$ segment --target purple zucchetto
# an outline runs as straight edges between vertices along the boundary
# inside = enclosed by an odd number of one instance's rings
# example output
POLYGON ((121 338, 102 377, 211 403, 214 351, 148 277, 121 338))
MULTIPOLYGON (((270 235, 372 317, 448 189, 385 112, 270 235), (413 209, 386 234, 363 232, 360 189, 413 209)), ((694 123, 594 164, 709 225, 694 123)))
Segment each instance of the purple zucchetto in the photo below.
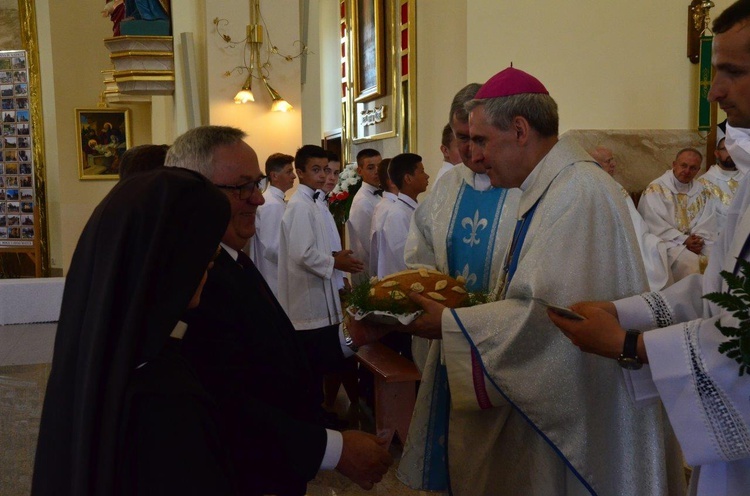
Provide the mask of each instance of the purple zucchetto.
POLYGON ((477 99, 485 99, 503 97, 521 94, 550 94, 543 84, 533 76, 523 71, 509 67, 491 77, 479 90, 474 98, 477 99))

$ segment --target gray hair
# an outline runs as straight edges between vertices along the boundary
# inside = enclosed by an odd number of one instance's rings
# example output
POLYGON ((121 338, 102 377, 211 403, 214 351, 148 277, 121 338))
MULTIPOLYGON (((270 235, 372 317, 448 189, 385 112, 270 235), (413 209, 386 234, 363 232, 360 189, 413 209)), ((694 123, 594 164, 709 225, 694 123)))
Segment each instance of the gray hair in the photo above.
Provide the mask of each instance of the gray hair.
POLYGON ((470 83, 456 93, 451 104, 448 122, 450 123, 455 115, 458 122, 466 123, 468 122, 469 114, 465 108, 465 104, 474 98, 474 97, 481 87, 482 85, 478 83, 470 83))
POLYGON ((698 156, 702 163, 703 157, 703 156, 701 152, 695 148, 691 147, 686 147, 678 151, 675 157, 675 161, 679 159, 680 156, 684 153, 692 153, 698 156))
POLYGON ((214 176, 214 169, 212 165, 213 153, 217 147, 232 145, 241 141, 246 137, 246 133, 240 129, 226 126, 216 126, 211 125, 193 128, 177 138, 169 149, 167 153, 164 165, 168 167, 180 167, 196 171, 210 179, 214 176))
POLYGON ((552 97, 546 94, 530 93, 524 93, 510 96, 487 99, 475 99, 468 102, 465 107, 467 112, 471 112, 476 107, 484 105, 487 118, 491 124, 501 130, 506 130, 510 128, 513 119, 518 116, 522 117, 528 121, 531 127, 543 137, 550 137, 558 135, 559 121, 557 104, 552 97))

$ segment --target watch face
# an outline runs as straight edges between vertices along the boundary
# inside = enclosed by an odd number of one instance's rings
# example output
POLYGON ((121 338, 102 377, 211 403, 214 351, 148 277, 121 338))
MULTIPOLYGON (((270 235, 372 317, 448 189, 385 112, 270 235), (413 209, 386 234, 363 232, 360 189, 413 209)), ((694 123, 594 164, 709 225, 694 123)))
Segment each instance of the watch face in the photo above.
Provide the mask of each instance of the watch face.
POLYGON ((630 370, 637 370, 641 368, 642 364, 638 358, 620 356, 617 360, 620 366, 625 369, 630 370))

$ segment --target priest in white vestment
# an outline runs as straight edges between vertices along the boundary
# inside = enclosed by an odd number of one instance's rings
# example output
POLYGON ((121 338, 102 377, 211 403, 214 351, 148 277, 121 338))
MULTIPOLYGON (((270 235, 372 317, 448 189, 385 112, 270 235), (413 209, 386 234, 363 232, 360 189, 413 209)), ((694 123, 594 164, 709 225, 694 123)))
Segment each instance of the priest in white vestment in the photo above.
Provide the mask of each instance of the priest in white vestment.
POLYGON ((250 255, 256 266, 263 276, 274 294, 278 299, 278 263, 279 239, 281 222, 286 206, 285 194, 293 185, 296 178, 292 164, 295 157, 280 153, 275 153, 268 157, 265 164, 265 173, 268 179, 268 186, 263 195, 265 203, 256 209, 256 234, 250 241, 251 246, 250 255))
MULTIPOLYGON (((349 245, 355 257, 363 262, 367 270, 370 264, 370 237, 372 217, 375 207, 382 197, 377 171, 377 166, 382 160, 380 153, 373 149, 363 149, 357 155, 357 173, 362 179, 361 186, 353 198, 346 226, 346 230, 349 240, 349 245)), ((352 275, 352 281, 355 285, 364 281, 370 275, 364 272, 352 275)))
POLYGON ((377 268, 379 256, 378 249, 378 233, 383 231, 386 210, 389 205, 397 200, 399 191, 395 184, 391 181, 388 175, 388 169, 391 159, 385 158, 377 165, 379 182, 383 190, 382 197, 375 207, 372 217, 370 235, 370 263, 368 268, 369 274, 375 276, 378 272, 377 268))
MULTIPOLYGON (((729 339, 717 329, 716 324, 734 327, 739 323, 731 313, 702 298, 704 294, 729 290, 719 271, 738 274, 737 259, 750 260, 750 181, 746 175, 740 183, 736 196, 728 208, 725 229, 719 236, 704 276, 693 275, 661 292, 644 294, 615 302, 584 303, 573 307, 588 318, 582 323, 550 316, 576 344, 586 351, 622 361, 629 360, 632 371, 626 372, 636 400, 644 403, 655 397, 661 398, 677 435, 687 462, 694 467, 688 494, 695 496, 738 496, 748 494, 750 486, 750 376, 739 376, 739 363, 721 352, 718 347, 729 339), (635 341, 634 349, 626 349, 629 339, 635 341), (639 335, 625 329, 635 329, 647 331, 639 335), (641 361, 648 364, 637 370, 641 361)), ((716 71, 709 95, 710 100, 718 103, 727 112, 728 120, 726 145, 738 168, 746 174, 750 168, 750 71, 737 75, 736 67, 750 67, 750 7, 746 0, 731 5, 715 20, 712 62, 716 71)))
POLYGON ((442 133, 440 150, 443 156, 443 164, 436 175, 434 182, 436 182, 444 174, 455 166, 463 163, 459 149, 458 142, 449 123, 444 126, 442 133))
POLYGON ((290 200, 281 222, 279 258, 287 262, 279 265, 278 277, 279 301, 296 330, 313 330, 340 323, 343 319, 340 297, 333 279, 333 272, 335 268, 353 272, 363 269, 362 262, 352 258, 350 250, 342 250, 334 254, 330 244, 327 224, 317 203, 316 191, 325 184, 325 168, 328 162, 326 151, 315 145, 305 145, 298 150, 295 156, 295 165, 300 184, 290 200))
MULTIPOLYGON (((629 398, 619 367, 613 362, 579 353, 551 324, 538 297, 561 306, 604 292, 618 298, 646 289, 645 275, 624 200, 615 184, 572 139, 558 138, 557 106, 538 79, 511 67, 492 77, 469 104, 472 159, 486 168, 494 185, 522 189, 514 234, 499 287, 499 302, 454 310, 416 294, 409 295, 426 310, 409 328, 414 334, 441 339, 453 411, 487 411, 496 421, 463 430, 461 440, 448 439, 471 446, 473 456, 461 458, 449 457, 451 489, 455 495, 570 495, 589 494, 631 496, 679 494, 684 488, 682 465, 674 437, 658 403, 637 409, 629 398)), ((420 474, 402 461, 400 470, 418 482, 420 474)), ((415 419, 429 404, 420 392, 415 419)))
MULTIPOLYGON (((628 192, 619 184, 622 194, 626 201, 638 242, 650 289, 655 291, 663 288, 673 283, 672 276, 668 261, 667 246, 659 237, 650 232, 647 225, 636 208, 628 192)), ((589 151, 589 152, 603 170, 613 177, 617 163, 612 151, 605 147, 599 146, 589 151)))
POLYGON ((717 145, 714 153, 717 162, 702 176, 697 180, 703 185, 705 194, 709 200, 708 207, 712 209, 714 215, 718 234, 722 231, 726 223, 727 210, 737 190, 744 173, 737 168, 732 158, 727 151, 725 144, 725 133, 718 127, 717 132, 717 145))
POLYGON ((652 234, 660 237, 666 243, 670 267, 675 282, 691 274, 702 273, 706 266, 711 247, 717 235, 715 219, 710 208, 706 208, 707 201, 702 184, 694 179, 700 170, 702 159, 701 153, 691 147, 678 152, 671 169, 648 185, 639 201, 638 209, 652 234))

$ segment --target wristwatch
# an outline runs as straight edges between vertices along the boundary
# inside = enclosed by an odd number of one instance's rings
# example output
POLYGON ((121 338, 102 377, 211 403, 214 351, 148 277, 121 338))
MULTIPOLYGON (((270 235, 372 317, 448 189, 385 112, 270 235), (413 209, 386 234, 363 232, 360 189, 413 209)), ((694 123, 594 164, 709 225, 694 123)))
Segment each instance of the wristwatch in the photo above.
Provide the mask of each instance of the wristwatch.
POLYGON ((638 337, 641 333, 639 331, 631 330, 627 330, 624 342, 622 354, 616 359, 621 367, 628 370, 639 370, 643 365, 637 354, 637 349, 638 337))
POLYGON ((345 320, 341 325, 342 333, 344 337, 344 343, 352 352, 357 353, 359 347, 354 343, 353 339, 350 334, 345 320))

